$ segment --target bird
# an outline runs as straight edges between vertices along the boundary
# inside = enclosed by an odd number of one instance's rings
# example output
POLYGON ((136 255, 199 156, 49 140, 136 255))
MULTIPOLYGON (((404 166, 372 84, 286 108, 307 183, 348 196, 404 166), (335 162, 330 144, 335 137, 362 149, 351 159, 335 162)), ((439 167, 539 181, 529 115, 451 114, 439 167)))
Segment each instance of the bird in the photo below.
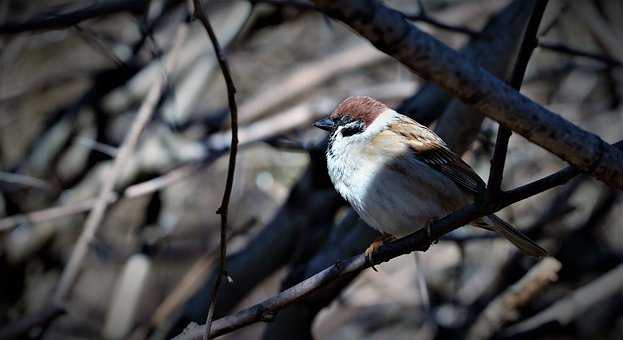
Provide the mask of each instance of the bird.
MULTIPOLYGON (((378 100, 367 96, 355 96, 344 99, 329 116, 313 123, 315 127, 328 131, 330 135, 326 151, 328 174, 336 190, 351 206, 363 221, 380 232, 382 236, 370 245, 364 254, 369 257, 385 242, 405 236, 423 228, 429 228, 431 223, 473 202, 487 191, 486 184, 473 169, 448 147, 440 137, 427 127, 404 115, 397 112, 378 100)), ((528 256, 542 257, 547 254, 546 250, 493 213, 473 220, 470 225, 498 232, 528 256)))

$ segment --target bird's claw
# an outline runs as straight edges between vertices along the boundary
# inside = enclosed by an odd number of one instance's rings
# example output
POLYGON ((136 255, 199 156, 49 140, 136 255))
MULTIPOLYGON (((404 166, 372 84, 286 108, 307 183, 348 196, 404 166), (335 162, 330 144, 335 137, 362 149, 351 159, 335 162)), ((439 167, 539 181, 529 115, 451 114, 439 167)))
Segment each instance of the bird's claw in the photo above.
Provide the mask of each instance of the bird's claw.
POLYGON ((381 237, 371 243, 365 251, 364 254, 366 258, 367 262, 372 264, 371 268, 375 271, 379 272, 378 271, 374 264, 372 256, 385 242, 390 242, 396 239, 395 238, 395 237, 391 235, 387 234, 383 234, 381 237))

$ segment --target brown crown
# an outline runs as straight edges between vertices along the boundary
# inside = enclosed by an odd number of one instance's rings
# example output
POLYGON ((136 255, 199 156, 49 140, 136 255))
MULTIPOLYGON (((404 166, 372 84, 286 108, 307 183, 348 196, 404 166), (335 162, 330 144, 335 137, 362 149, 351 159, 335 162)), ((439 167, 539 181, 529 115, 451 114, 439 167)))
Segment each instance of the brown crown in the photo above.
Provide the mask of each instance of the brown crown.
POLYGON ((358 119, 364 122, 368 126, 383 112, 389 108, 386 105, 368 96, 353 96, 342 101, 329 117, 335 120, 346 116, 354 119, 358 119))

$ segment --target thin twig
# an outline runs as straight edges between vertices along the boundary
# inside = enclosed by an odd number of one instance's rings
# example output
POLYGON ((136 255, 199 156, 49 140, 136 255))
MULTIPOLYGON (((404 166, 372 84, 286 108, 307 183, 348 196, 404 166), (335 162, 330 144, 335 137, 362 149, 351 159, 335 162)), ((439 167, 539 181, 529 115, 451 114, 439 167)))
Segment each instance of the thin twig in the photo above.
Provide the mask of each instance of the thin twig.
MULTIPOLYGON (((533 52, 537 45, 537 39, 538 29, 546 7, 549 0, 544 0, 536 3, 526 29, 511 77, 510 84, 515 90, 519 91, 523 82, 527 66, 531 58, 533 52)), ((489 199, 495 201, 500 194, 509 140, 512 134, 511 129, 500 124, 498 130, 494 153, 491 162, 491 170, 488 182, 488 191, 489 199)))
MULTIPOLYGON (((102 179, 102 186, 97 199, 85 223, 84 229, 72 253, 68 263, 64 270, 57 288, 53 297, 53 303, 61 307, 76 282, 87 251, 102 221, 110 201, 109 197, 113 194, 114 185, 130 158, 138 142, 141 133, 153 114, 157 103, 164 90, 166 83, 165 77, 161 77, 152 86, 147 96, 143 102, 129 131, 119 150, 118 154, 113 163, 112 168, 105 172, 102 179)), ((167 74, 173 70, 176 63, 177 53, 188 32, 188 24, 183 24, 178 28, 174 45, 172 49, 173 52, 166 61, 165 70, 167 74)))
POLYGON ((589 59, 597 61, 605 64, 611 67, 622 67, 623 63, 609 56, 590 52, 570 47, 561 43, 557 43, 539 42, 538 46, 543 49, 567 55, 574 57, 580 57, 589 59))
POLYGON ((238 148, 238 128, 237 107, 235 97, 236 90, 233 81, 227 61, 222 50, 208 18, 203 9, 201 0, 193 0, 195 18, 199 19, 206 31, 209 37, 211 42, 225 81, 227 89, 231 120, 231 138, 229 162, 225 189, 220 207, 218 208, 217 214, 221 215, 219 273, 213 291, 207 318, 204 337, 206 340, 210 338, 210 331, 218 292, 222 279, 228 276, 226 269, 227 223, 229 205, 234 179, 237 152, 238 148))
POLYGON ((42 190, 48 191, 52 189, 50 185, 45 181, 31 176, 20 174, 0 171, 0 182, 17 185, 25 187, 29 187, 37 189, 42 190))

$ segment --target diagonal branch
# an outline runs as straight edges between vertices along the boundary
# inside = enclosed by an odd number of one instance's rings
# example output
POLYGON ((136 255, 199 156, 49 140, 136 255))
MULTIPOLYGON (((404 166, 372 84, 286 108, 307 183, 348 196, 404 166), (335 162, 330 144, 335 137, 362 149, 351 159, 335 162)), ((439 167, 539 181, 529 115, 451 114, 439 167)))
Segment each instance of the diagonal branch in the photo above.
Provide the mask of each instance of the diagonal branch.
POLYGON ((222 279, 227 276, 226 268, 227 224, 229 203, 233 186, 238 145, 238 122, 237 107, 235 97, 236 91, 228 64, 220 45, 208 18, 203 9, 201 0, 193 0, 194 10, 194 16, 199 19, 206 31, 212 44, 218 63, 224 77, 227 89, 231 120, 231 135, 230 152, 226 184, 221 204, 216 213, 221 216, 220 240, 219 271, 220 271, 213 289, 211 303, 209 309, 206 323, 207 327, 204 336, 206 340, 210 338, 210 326, 213 318, 215 305, 222 279))
POLYGON ((598 136, 580 128, 558 115, 527 98, 481 68, 475 63, 462 57, 455 51, 409 23, 400 12, 393 10, 376 1, 354 0, 329 1, 325 0, 314 0, 316 7, 331 16, 346 23, 381 50, 397 59, 422 77, 439 85, 470 106, 553 153, 582 170, 588 172, 605 183, 617 188, 623 188, 623 152, 605 142, 598 136))
POLYGON ((31 31, 61 29, 72 26, 89 19, 124 12, 144 12, 150 1, 142 0, 109 0, 107 1, 97 1, 80 8, 62 13, 51 13, 41 14, 23 22, 7 22, 0 25, 0 34, 13 34, 31 31))
MULTIPOLYGON (((63 304, 76 282, 89 247, 94 238, 96 233, 100 226, 110 201, 110 197, 114 194, 114 186, 117 179, 130 159, 139 139, 141 133, 151 118, 158 102, 166 86, 166 81, 165 77, 160 77, 157 82, 153 84, 147 96, 143 102, 129 131, 119 150, 118 154, 113 163, 112 168, 103 175, 101 189, 96 201, 85 222, 85 226, 65 268, 53 297, 53 303, 59 306, 63 304)), ((170 73, 175 67, 178 51, 188 32, 188 25, 184 24, 180 26, 177 32, 173 52, 166 61, 165 70, 166 74, 170 73)))

